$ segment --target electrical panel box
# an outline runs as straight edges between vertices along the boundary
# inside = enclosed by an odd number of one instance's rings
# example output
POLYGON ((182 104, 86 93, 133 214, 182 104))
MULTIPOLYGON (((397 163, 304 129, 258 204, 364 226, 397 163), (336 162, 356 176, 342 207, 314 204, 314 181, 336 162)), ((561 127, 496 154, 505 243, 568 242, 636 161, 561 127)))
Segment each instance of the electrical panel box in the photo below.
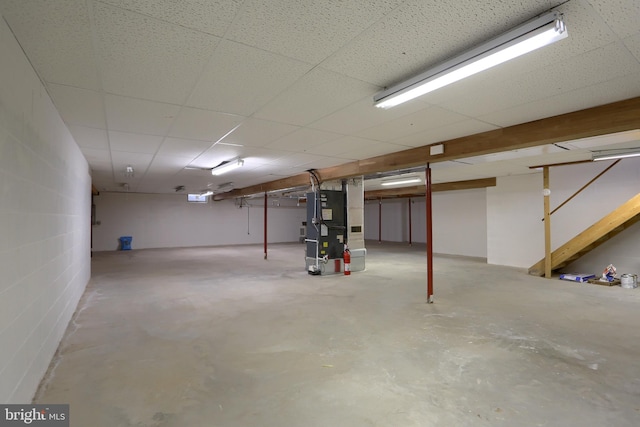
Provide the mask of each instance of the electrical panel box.
MULTIPOLYGON (((332 259, 338 258, 342 258, 344 249, 344 238, 346 231, 345 198, 345 193, 341 191, 327 190, 321 190, 318 192, 307 193, 307 239, 318 241, 317 256, 321 258, 327 256, 332 259)), ((316 259, 316 242, 307 242, 307 257, 316 259)))

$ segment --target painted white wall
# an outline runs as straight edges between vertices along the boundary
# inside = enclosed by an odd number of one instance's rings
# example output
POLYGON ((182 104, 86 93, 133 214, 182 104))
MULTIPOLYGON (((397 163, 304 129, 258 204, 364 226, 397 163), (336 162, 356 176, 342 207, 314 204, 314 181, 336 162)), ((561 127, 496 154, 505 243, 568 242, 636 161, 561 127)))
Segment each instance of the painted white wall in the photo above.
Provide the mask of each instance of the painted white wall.
MULTIPOLYGON (((488 263, 527 268, 544 258, 544 225, 541 220, 543 216, 542 173, 498 178, 496 187, 489 188, 487 192, 488 263)), ((639 192, 640 172, 640 159, 622 159, 622 161, 554 214, 551 221, 552 249, 559 247, 639 192)), ((636 224, 567 267, 567 271, 590 273, 600 273, 610 262, 615 265, 619 272, 640 273, 640 227, 636 224)), ((556 207, 612 163, 608 161, 554 167, 550 168, 551 210, 556 207)))
POLYGON ((4 21, 0 17, 0 52, 2 75, 0 84, 0 403, 30 403, 47 369, 90 277, 90 178, 88 165, 60 117, 42 85, 4 21))
MULTIPOLYGON (((486 189, 475 189, 443 192, 437 192, 432 195, 433 213, 433 244, 434 252, 442 254, 460 255, 487 258, 487 224, 486 189)), ((382 201, 382 241, 408 242, 409 234, 408 199, 388 199, 382 201)), ((418 243, 426 243, 426 203, 424 198, 413 198, 411 211, 412 241, 418 243)), ((365 204, 365 235, 367 239, 378 240, 379 236, 379 201, 370 201, 365 204)))
MULTIPOLYGON (((186 194, 161 194, 115 193, 104 192, 94 198, 96 209, 96 220, 101 224, 93 226, 93 250, 98 251, 118 250, 120 236, 132 236, 132 249, 204 246, 263 243, 264 239, 264 203, 260 198, 249 199, 248 206, 238 208, 233 200, 210 202, 206 204, 188 203, 186 194)), ((279 206, 274 205, 276 201, 270 199, 268 209, 268 243, 298 242, 301 223, 306 220, 306 209, 304 205, 297 207, 296 200, 282 199, 279 206)))
POLYGON ((542 181, 542 173, 497 178, 496 186, 487 188, 487 262, 491 264, 520 267, 529 267, 539 260, 544 254, 544 226, 541 220, 543 216, 542 181))

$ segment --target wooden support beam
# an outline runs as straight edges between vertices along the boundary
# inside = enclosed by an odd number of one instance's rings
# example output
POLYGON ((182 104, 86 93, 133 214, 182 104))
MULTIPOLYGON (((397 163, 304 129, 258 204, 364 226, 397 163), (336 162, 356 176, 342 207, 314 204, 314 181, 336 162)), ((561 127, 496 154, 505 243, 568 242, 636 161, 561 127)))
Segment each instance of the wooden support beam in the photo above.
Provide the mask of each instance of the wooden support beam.
POLYGON ((92 184, 92 188, 91 186, 92 191, 92 195, 99 195, 99 191, 98 190, 95 186, 95 185, 92 184))
MULTIPOLYGON (((391 171, 433 163, 516 149, 524 148, 625 131, 640 129, 640 97, 629 99, 508 127, 431 144, 444 145, 444 154, 431 155, 429 145, 322 169, 317 172, 323 180, 341 179, 380 172, 391 171)), ((305 185, 310 181, 307 173, 235 190, 215 196, 215 200, 233 198, 305 185)))
MULTIPOLYGON (((392 198, 413 197, 418 196, 422 197, 425 193, 425 185, 400 188, 365 191, 364 197, 369 200, 383 198, 392 198)), ((471 180, 458 181, 436 184, 432 184, 432 192, 451 191, 491 187, 496 185, 496 177, 490 178, 471 180)))

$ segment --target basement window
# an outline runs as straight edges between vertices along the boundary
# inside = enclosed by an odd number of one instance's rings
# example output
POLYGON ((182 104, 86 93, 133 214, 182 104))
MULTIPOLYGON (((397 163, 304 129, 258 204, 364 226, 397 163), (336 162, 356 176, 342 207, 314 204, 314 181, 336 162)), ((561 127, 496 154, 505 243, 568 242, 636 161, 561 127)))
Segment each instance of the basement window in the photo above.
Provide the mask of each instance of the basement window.
POLYGON ((199 194, 188 194, 188 202, 193 203, 207 203, 208 196, 207 195, 199 194))

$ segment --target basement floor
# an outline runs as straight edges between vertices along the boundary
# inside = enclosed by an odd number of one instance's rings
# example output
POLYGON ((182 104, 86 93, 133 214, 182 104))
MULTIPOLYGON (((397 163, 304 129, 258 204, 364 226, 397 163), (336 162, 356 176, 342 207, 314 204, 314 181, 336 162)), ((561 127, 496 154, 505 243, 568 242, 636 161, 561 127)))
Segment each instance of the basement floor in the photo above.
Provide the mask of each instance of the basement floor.
POLYGON ((425 304, 425 246, 369 243, 366 271, 344 275, 310 276, 305 271, 302 244, 270 245, 268 261, 263 259, 262 245, 207 248, 191 248, 99 253, 93 255, 93 277, 37 395, 35 403, 71 403, 71 426, 80 427, 338 426, 640 426, 640 290, 549 280, 528 276, 524 270, 492 266, 475 259, 435 257, 435 304, 425 304))

